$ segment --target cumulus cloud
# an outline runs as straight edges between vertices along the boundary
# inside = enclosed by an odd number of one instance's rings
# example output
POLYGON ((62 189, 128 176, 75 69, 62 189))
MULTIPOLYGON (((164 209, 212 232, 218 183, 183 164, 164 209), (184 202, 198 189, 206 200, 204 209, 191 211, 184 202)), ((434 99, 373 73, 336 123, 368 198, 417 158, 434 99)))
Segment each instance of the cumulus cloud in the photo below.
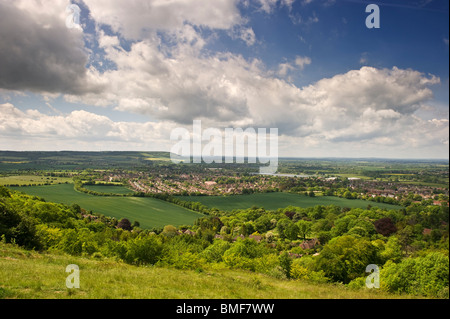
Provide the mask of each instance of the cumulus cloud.
MULTIPOLYGON (((17 1, 4 1, 0 3, 0 89, 45 91, 49 108, 53 93, 63 93, 66 101, 110 108, 147 116, 159 122, 140 123, 111 121, 108 117, 85 111, 74 111, 67 115, 47 116, 35 110, 22 111, 8 103, 0 105, 0 132, 2 136, 23 136, 46 139, 83 141, 124 143, 133 146, 158 145, 159 140, 168 140, 171 127, 190 125, 194 119, 201 119, 205 126, 222 128, 227 127, 277 127, 281 136, 279 142, 306 148, 328 149, 331 144, 347 145, 344 149, 360 148, 362 142, 378 152, 382 147, 423 146, 429 144, 448 147, 448 120, 438 116, 426 120, 417 116, 417 112, 433 97, 430 87, 440 83, 440 79, 411 69, 363 67, 320 80, 304 87, 297 87, 287 78, 291 72, 299 72, 312 63, 312 59, 304 55, 278 65, 278 70, 269 70, 260 59, 246 59, 238 54, 227 52, 211 52, 206 49, 208 42, 201 28, 223 29, 234 39, 240 39, 250 46, 257 42, 253 28, 247 27, 237 8, 237 1, 218 0, 130 1, 85 0, 92 18, 97 24, 95 39, 105 59, 116 67, 101 71, 85 67, 88 57, 84 49, 82 32, 65 28, 65 1, 52 6, 43 0, 40 7, 35 2, 17 1), (131 39, 129 48, 125 49, 120 45, 123 38, 131 39), (114 32, 106 34, 99 25, 108 25, 114 32), (17 30, 9 25, 18 25, 17 30)), ((290 7, 294 1, 258 0, 261 10, 270 13, 277 5, 290 7)), ((314 16, 311 23, 319 20, 314 16)))
POLYGON ((237 5, 238 0, 174 0, 170 1, 160 0, 151 0, 147 1, 133 0, 128 1, 116 0, 84 0, 85 4, 89 7, 91 15, 97 23, 111 26, 112 30, 129 39, 141 39, 146 37, 155 30, 173 30, 182 27, 185 23, 214 29, 228 29, 242 21, 237 5))
POLYGON ((151 122, 140 123, 134 122, 115 122, 105 116, 82 110, 77 110, 65 115, 47 115, 32 109, 22 111, 10 103, 0 104, 0 133, 2 137, 0 141, 0 148, 5 149, 17 148, 23 145, 29 147, 33 142, 40 141, 34 147, 50 149, 59 144, 75 146, 92 144, 94 151, 99 145, 101 149, 114 149, 119 145, 123 145, 127 150, 137 146, 140 149, 149 149, 157 145, 161 145, 162 149, 166 149, 170 134, 170 130, 175 127, 175 123, 161 122, 157 123, 151 122))
MULTIPOLYGON (((201 49, 203 45, 201 35, 188 24, 172 33, 178 44, 167 47, 156 38, 150 38, 134 43, 128 52, 117 46, 117 39, 107 36, 103 33, 99 33, 99 43, 105 50, 107 58, 115 63, 116 69, 107 71, 99 77, 109 88, 100 94, 87 94, 83 96, 65 96, 70 101, 98 105, 112 105, 118 110, 147 115, 160 120, 173 121, 180 124, 189 124, 195 119, 203 119, 215 127, 236 126, 277 127, 282 135, 337 142, 363 140, 375 140, 397 134, 408 125, 418 125, 418 121, 412 120, 415 112, 433 96, 430 86, 440 83, 439 78, 412 70, 405 70, 394 67, 390 69, 381 69, 366 67, 323 79, 304 87, 297 87, 288 81, 274 77, 272 72, 266 70, 265 65, 258 59, 246 60, 242 56, 230 53, 204 54, 201 49)), ((311 64, 311 57, 297 56, 294 61, 279 64, 278 75, 282 76, 311 64)))
POLYGON ((65 10, 70 1, 55 1, 44 0, 39 2, 31 1, 13 1, 7 0, 0 3, 0 88, 11 90, 28 90, 38 92, 59 92, 77 94, 82 94, 86 92, 99 92, 102 86, 97 83, 93 82, 89 71, 86 67, 88 56, 84 49, 83 35, 78 29, 70 29, 65 26, 66 12, 65 10))

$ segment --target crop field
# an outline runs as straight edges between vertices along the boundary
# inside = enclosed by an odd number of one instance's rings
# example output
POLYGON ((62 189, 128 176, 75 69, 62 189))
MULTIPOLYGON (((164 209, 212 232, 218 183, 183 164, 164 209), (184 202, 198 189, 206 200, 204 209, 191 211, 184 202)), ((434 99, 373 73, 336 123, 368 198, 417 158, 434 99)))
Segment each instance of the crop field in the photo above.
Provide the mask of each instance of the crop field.
POLYGON ((98 185, 84 185, 84 189, 85 188, 89 190, 101 193, 106 193, 111 194, 109 193, 118 194, 128 194, 133 193, 133 191, 127 188, 122 186, 118 186, 106 185, 96 184, 98 185))
POLYGON ((228 211, 235 209, 246 209, 254 206, 262 207, 268 210, 275 210, 279 208, 284 208, 288 206, 294 206, 306 208, 321 205, 334 205, 342 207, 355 208, 367 208, 368 205, 375 206, 386 209, 398 209, 400 206, 355 199, 347 199, 331 196, 324 196, 310 197, 296 194, 280 192, 274 193, 259 193, 247 195, 219 196, 180 196, 179 198, 183 200, 199 202, 211 208, 215 207, 221 210, 228 211))
MULTIPOLYGON (((108 216, 114 217, 118 219, 125 218, 129 219, 131 222, 138 221, 141 228, 148 229, 154 227, 162 227, 169 224, 176 226, 193 224, 194 221, 203 215, 173 204, 156 199, 139 197, 120 197, 98 196, 91 195, 75 191, 72 184, 60 184, 58 185, 22 187, 10 187, 11 189, 20 191, 30 195, 41 197, 50 202, 62 203, 69 205, 76 204, 85 209, 108 216)), ((106 186, 96 186, 100 188, 106 186)))
POLYGON ((53 184, 68 183, 72 183, 72 178, 68 177, 54 177, 50 176, 28 175, 13 175, 9 176, 0 176, 0 185, 33 185, 53 184))

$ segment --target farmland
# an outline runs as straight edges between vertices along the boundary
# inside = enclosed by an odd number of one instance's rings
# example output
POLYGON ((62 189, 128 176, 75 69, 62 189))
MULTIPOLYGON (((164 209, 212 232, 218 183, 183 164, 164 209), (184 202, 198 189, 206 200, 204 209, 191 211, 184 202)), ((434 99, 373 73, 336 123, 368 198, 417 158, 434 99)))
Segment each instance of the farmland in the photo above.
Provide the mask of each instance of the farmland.
POLYGON ((334 205, 342 207, 355 208, 366 208, 370 205, 386 209, 398 209, 399 206, 382 203, 371 202, 357 199, 353 200, 330 196, 323 196, 311 197, 307 196, 282 192, 274 193, 258 193, 247 195, 219 196, 180 196, 179 198, 186 201, 196 201, 211 208, 217 208, 226 211, 231 211, 235 209, 246 209, 255 206, 261 207, 267 210, 275 210, 279 208, 284 208, 288 206, 293 206, 306 208, 321 205, 334 205))
POLYGON ((127 188, 120 186, 102 185, 96 184, 98 185, 85 185, 84 187, 89 190, 100 193, 109 193, 121 195, 124 194, 128 194, 133 193, 133 191, 127 188))
MULTIPOLYGON (((43 198, 48 201, 67 204, 67 205, 78 204, 84 209, 119 219, 126 218, 132 221, 138 221, 143 229, 147 229, 169 225, 177 225, 191 224, 203 215, 181 207, 154 198, 130 197, 96 196, 75 191, 72 184, 62 184, 60 185, 51 185, 24 187, 12 187, 10 188, 43 198)), ((275 193, 258 193, 247 195, 219 196, 178 196, 180 200, 198 202, 210 208, 217 208, 224 211, 231 211, 237 209, 245 209, 255 206, 262 207, 268 210, 274 210, 291 206, 307 208, 319 205, 333 205, 351 208, 366 208, 370 205, 386 209, 399 209, 399 206, 354 199, 354 200, 330 196, 309 197, 302 195, 280 192, 275 193)), ((86 185, 87 189, 102 193, 129 194, 130 190, 122 186, 86 185)))
MULTIPOLYGON (((6 284, 0 284, 0 294, 7 298, 46 297, 79 298, 127 296, 176 297, 279 297, 319 298, 398 297, 401 292, 410 297, 448 298, 448 161, 417 162, 382 160, 281 159, 278 174, 268 175, 257 174, 255 164, 178 164, 170 162, 166 153, 138 152, 26 152, 20 153, 0 152, 0 181, 9 188, 0 186, 0 236, 2 244, 11 243, 28 249, 68 254, 71 258, 82 258, 94 268, 104 260, 115 270, 104 277, 107 282, 129 281, 124 277, 118 277, 121 269, 136 271, 139 285, 125 284, 130 288, 115 295, 109 291, 105 294, 95 287, 105 287, 97 281, 103 274, 92 274, 92 281, 88 281, 88 266, 83 268, 83 290, 64 295, 56 285, 48 286, 27 277, 23 289, 16 289, 22 284, 10 274, 18 269, 17 260, 4 259, 6 278, 13 278, 6 284), (365 289, 365 267, 370 264, 380 265, 380 294, 365 289), (142 293, 143 275, 150 269, 164 281, 164 289, 142 293), (198 280, 196 289, 184 289, 186 285, 165 286, 194 274, 198 280), (242 286, 256 284, 245 291, 241 286, 226 286, 234 275, 249 279, 242 286), (227 275, 222 282, 217 282, 222 274, 227 275), (261 286, 270 288, 261 294, 261 286), (30 284, 38 289, 29 291, 30 284)), ((24 268, 37 263, 37 259, 24 261, 24 268)), ((150 276, 147 281, 151 282, 157 278, 150 276)))
POLYGON ((73 179, 66 177, 58 177, 39 175, 32 175, 29 174, 25 175, 20 175, 0 176, 0 185, 16 185, 20 186, 25 185, 42 185, 67 183, 71 183, 73 179))
MULTIPOLYGON (((62 184, 58 185, 21 187, 10 187, 13 189, 43 198, 47 201, 66 204, 68 205, 77 204, 87 210, 92 210, 93 212, 117 218, 117 219, 126 218, 132 221, 138 221, 142 228, 162 227, 168 224, 176 226, 186 224, 191 224, 202 215, 187 209, 157 199, 149 198, 127 197, 109 197, 95 196, 75 191, 72 184, 62 184)), ((118 186, 116 191, 123 191, 127 189, 118 186)), ((114 186, 96 186, 96 188, 104 187, 113 188, 117 188, 114 186)))

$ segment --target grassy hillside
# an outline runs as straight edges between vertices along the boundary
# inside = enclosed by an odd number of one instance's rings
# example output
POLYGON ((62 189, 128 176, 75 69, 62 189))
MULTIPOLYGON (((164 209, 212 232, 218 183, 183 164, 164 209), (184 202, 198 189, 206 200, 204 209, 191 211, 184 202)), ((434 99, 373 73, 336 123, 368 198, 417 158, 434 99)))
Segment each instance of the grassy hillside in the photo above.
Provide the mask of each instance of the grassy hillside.
POLYGON ((331 196, 324 196, 310 197, 302 195, 280 192, 273 193, 258 193, 247 195, 219 196, 180 196, 179 198, 186 201, 192 201, 199 202, 211 208, 215 207, 221 210, 228 211, 235 209, 246 209, 255 205, 259 207, 263 207, 267 210, 275 210, 279 208, 284 208, 288 206, 293 206, 306 208, 318 205, 334 205, 342 207, 355 208, 367 208, 368 205, 379 207, 385 209, 398 209, 399 206, 356 199, 348 199, 331 196))
POLYGON ((235 299, 239 298, 250 299, 334 299, 415 298, 409 295, 394 295, 375 289, 350 289, 342 285, 309 283, 305 281, 299 281, 276 279, 264 275, 241 270, 219 269, 208 269, 201 272, 151 266, 140 267, 110 260, 98 260, 53 253, 39 253, 25 250, 14 245, 0 243, 0 298, 55 299, 105 299, 109 298, 156 299, 235 299), (68 274, 65 270, 68 264, 77 264, 80 270, 80 288, 68 289, 64 283, 68 274))
POLYGON ((408 216, 434 227, 445 218, 445 207, 420 207, 419 212, 431 212, 437 217, 434 222, 418 219, 429 214, 416 215, 413 211, 407 216, 397 210, 383 211, 377 208, 342 210, 336 206, 299 210, 290 218, 283 211, 267 212, 261 209, 250 209, 233 213, 228 216, 205 216, 186 230, 167 225, 161 232, 146 231, 104 216, 86 216, 79 207, 46 202, 34 197, 0 187, 0 294, 4 297, 27 298, 208 298, 287 298, 381 298, 399 297, 388 293, 405 293, 436 298, 448 298, 448 232, 434 232, 433 237, 425 238, 420 233, 412 237, 421 240, 422 249, 406 254, 401 241, 407 228, 391 229, 393 219, 399 227, 408 216), (70 264, 78 264, 81 274, 81 288, 69 291, 65 288, 66 268, 70 264), (366 265, 379 265, 380 289, 370 291, 365 287, 366 265), (324 243, 310 246, 311 241, 303 241, 310 225, 324 243), (292 221, 302 215, 310 216, 312 220, 292 221), (388 238, 377 231, 376 227, 385 233, 391 231, 388 238), (259 240, 255 229, 260 230, 259 240), (333 217, 332 225, 327 217, 333 217), (319 231, 328 226, 328 231, 319 231))
MULTIPOLYGON (((23 192, 30 195, 41 197, 50 202, 62 203, 68 205, 77 204, 81 207, 87 210, 91 210, 97 213, 117 218, 117 219, 126 218, 132 221, 139 221, 142 228, 163 227, 169 224, 176 226, 186 224, 191 224, 203 215, 179 206, 153 198, 133 197, 107 197, 91 195, 75 191, 72 184, 61 184, 57 185, 22 187, 10 187, 11 189, 23 192)), ((107 187, 105 186, 96 186, 99 187, 107 187)))

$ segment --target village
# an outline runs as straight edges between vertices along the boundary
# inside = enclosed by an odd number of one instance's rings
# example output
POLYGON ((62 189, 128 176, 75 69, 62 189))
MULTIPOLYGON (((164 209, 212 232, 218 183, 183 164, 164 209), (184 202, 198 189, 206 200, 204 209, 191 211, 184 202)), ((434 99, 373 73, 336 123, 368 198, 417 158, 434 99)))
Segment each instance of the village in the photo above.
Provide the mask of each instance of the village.
POLYGON ((96 172, 96 182, 115 183, 121 183, 136 192, 149 193, 164 193, 172 195, 189 196, 212 196, 235 195, 284 191, 312 196, 337 196, 352 199, 360 199, 373 200, 396 204, 406 200, 410 203, 425 201, 432 205, 448 205, 449 195, 448 187, 428 185, 418 183, 373 179, 330 177, 326 175, 311 176, 301 175, 264 175, 241 173, 228 169, 207 168, 196 172, 182 172, 178 174, 162 169, 145 171, 116 171, 112 172, 106 171, 96 172))

